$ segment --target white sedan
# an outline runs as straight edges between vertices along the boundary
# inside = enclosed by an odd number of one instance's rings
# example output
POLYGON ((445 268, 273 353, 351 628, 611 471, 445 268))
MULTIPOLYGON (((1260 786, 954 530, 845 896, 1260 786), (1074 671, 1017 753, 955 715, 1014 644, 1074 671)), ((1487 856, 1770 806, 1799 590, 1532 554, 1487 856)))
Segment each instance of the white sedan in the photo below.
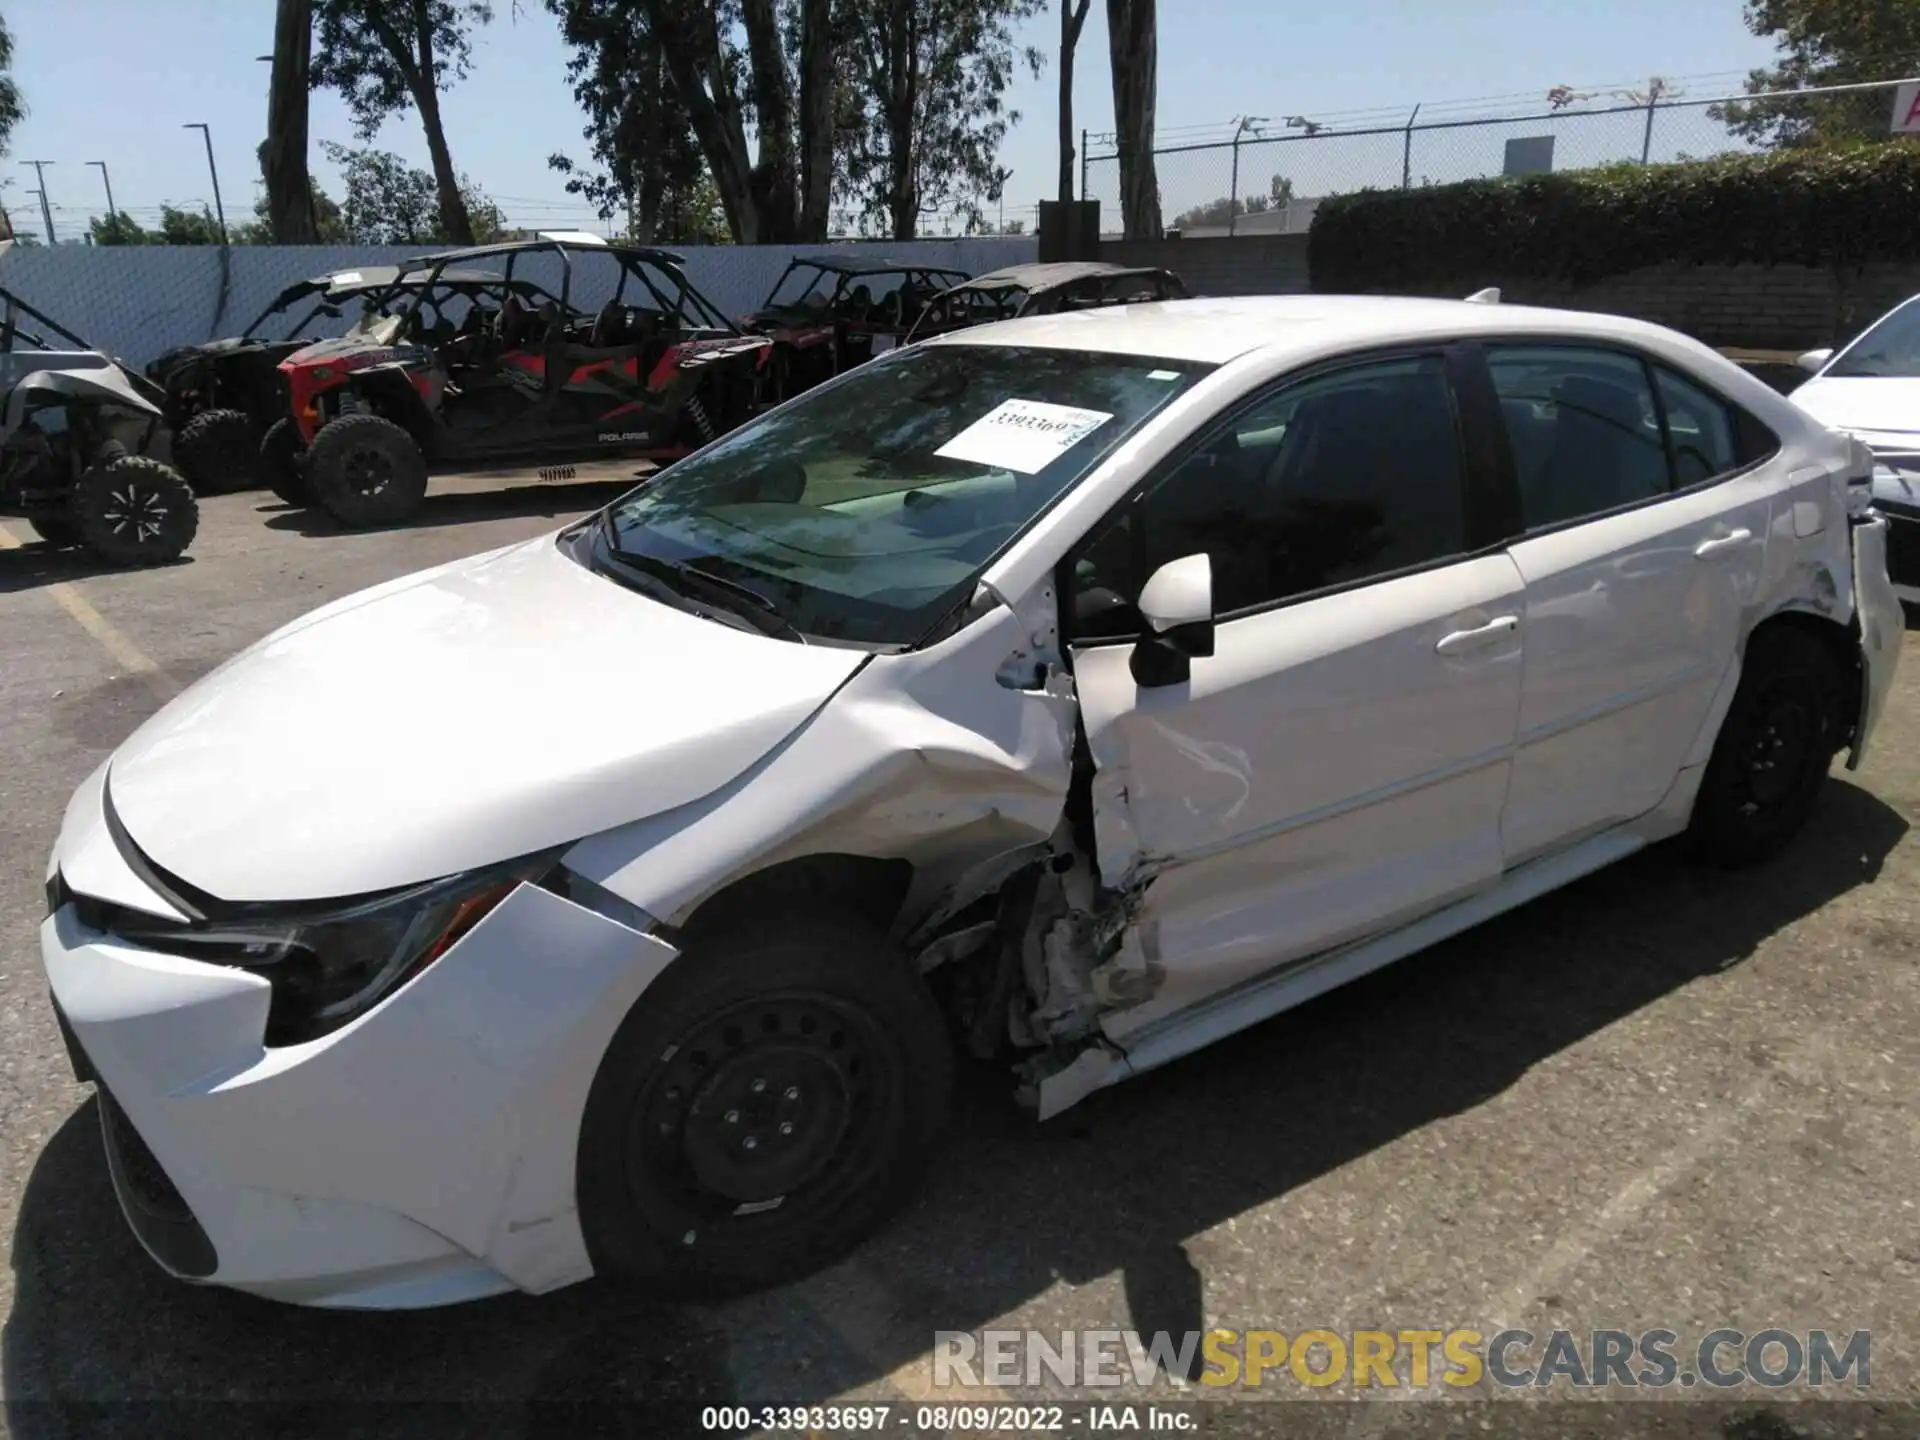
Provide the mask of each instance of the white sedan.
POLYGON ((1864 452, 1710 351, 1667 330, 1607 317, 1456 302, 1306 297, 1151 303, 967 329, 851 371, 673 465, 582 524, 345 598, 261 640, 154 715, 78 789, 49 865, 44 964, 77 1070, 96 1082, 114 1188, 145 1247, 173 1274, 318 1306, 415 1307, 605 1275, 681 1293, 723 1293, 799 1275, 857 1244, 910 1194, 940 1131, 956 1051, 996 1058, 1042 1117, 1676 834, 1724 865, 1771 857, 1800 828, 1838 751, 1858 762, 1887 693, 1903 633, 1864 452))
POLYGON ((1863 441, 1873 452, 1876 460, 1872 489, 1874 504, 1889 522, 1888 564, 1897 591, 1905 601, 1920 604, 1920 296, 1895 307, 1837 353, 1825 348, 1801 355, 1797 363, 1814 376, 1792 392, 1794 402, 1816 418, 1863 441))

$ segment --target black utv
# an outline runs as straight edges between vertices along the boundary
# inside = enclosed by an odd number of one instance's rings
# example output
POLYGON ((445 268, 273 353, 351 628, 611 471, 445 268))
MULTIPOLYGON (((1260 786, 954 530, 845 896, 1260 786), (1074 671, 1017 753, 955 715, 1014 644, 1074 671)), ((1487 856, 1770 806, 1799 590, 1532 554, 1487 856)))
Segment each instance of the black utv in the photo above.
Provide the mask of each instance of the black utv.
POLYGON ((352 301, 367 313, 382 314, 422 276, 405 274, 399 266, 377 265, 342 270, 302 281, 281 291, 240 336, 172 348, 148 364, 145 375, 164 392, 163 410, 174 431, 175 462, 198 494, 208 495, 252 488, 269 480, 261 459, 261 442, 267 430, 287 412, 277 367, 283 359, 340 330, 327 322, 344 319, 352 301), (287 324, 281 320, 290 313, 298 317, 287 324))
POLYGON ((170 442, 158 387, 78 338, 10 292, 0 289, 0 514, 20 514, 41 537, 57 545, 77 545, 116 565, 148 565, 174 560, 189 546, 197 530, 198 508, 192 489, 168 462, 170 442), (25 329, 21 318, 41 328, 25 329))

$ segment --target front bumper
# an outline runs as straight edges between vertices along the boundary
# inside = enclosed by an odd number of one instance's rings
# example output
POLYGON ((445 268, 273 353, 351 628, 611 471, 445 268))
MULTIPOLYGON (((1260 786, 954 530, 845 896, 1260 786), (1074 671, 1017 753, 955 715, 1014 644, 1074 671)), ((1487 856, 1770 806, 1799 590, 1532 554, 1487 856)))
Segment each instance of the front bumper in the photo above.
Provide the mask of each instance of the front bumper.
POLYGON ((1857 769, 1863 760, 1871 733, 1876 727, 1893 684, 1904 640, 1905 620, 1901 599, 1889 574, 1889 521, 1883 514, 1873 513, 1851 526, 1854 602, 1860 640, 1862 683, 1859 720, 1847 767, 1857 769))
POLYGON ((298 1303, 355 1308, 408 1308, 463 1300, 517 1288, 540 1293, 591 1274, 574 1202, 575 1146, 588 1088, 612 1034, 636 998, 675 955, 672 948, 536 886, 523 885, 424 972, 349 1026, 306 1044, 269 1048, 263 1043, 270 987, 257 974, 131 946, 82 925, 71 903, 41 925, 42 954, 58 1013, 98 1084, 111 1175, 129 1223, 153 1257, 174 1274, 298 1303))

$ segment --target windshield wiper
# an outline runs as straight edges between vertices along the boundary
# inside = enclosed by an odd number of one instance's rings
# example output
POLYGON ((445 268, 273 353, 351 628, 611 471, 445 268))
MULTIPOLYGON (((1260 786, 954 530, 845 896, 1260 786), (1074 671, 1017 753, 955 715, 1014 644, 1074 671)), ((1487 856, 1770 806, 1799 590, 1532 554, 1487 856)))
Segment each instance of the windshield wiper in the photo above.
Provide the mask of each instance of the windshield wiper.
POLYGON ((774 601, 743 584, 700 570, 687 563, 668 561, 623 549, 616 542, 611 512, 604 512, 596 525, 609 562, 663 586, 678 594, 734 614, 765 635, 806 643, 806 636, 778 612, 774 601), (741 608, 742 599, 752 604, 752 609, 741 608))

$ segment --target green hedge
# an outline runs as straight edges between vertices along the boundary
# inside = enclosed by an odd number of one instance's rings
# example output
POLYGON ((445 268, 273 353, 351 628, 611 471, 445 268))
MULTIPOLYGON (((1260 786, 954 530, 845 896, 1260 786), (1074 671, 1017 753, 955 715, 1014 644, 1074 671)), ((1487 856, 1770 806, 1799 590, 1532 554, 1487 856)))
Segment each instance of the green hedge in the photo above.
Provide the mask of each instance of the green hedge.
POLYGON ((1585 171, 1329 197, 1319 205, 1309 237, 1309 269, 1315 291, 1463 293, 1484 285, 1540 280, 1585 284, 1651 265, 1748 263, 1829 266, 1920 259, 1920 145, 1899 140, 1833 149, 1776 152, 1666 165, 1619 164, 1585 171))

